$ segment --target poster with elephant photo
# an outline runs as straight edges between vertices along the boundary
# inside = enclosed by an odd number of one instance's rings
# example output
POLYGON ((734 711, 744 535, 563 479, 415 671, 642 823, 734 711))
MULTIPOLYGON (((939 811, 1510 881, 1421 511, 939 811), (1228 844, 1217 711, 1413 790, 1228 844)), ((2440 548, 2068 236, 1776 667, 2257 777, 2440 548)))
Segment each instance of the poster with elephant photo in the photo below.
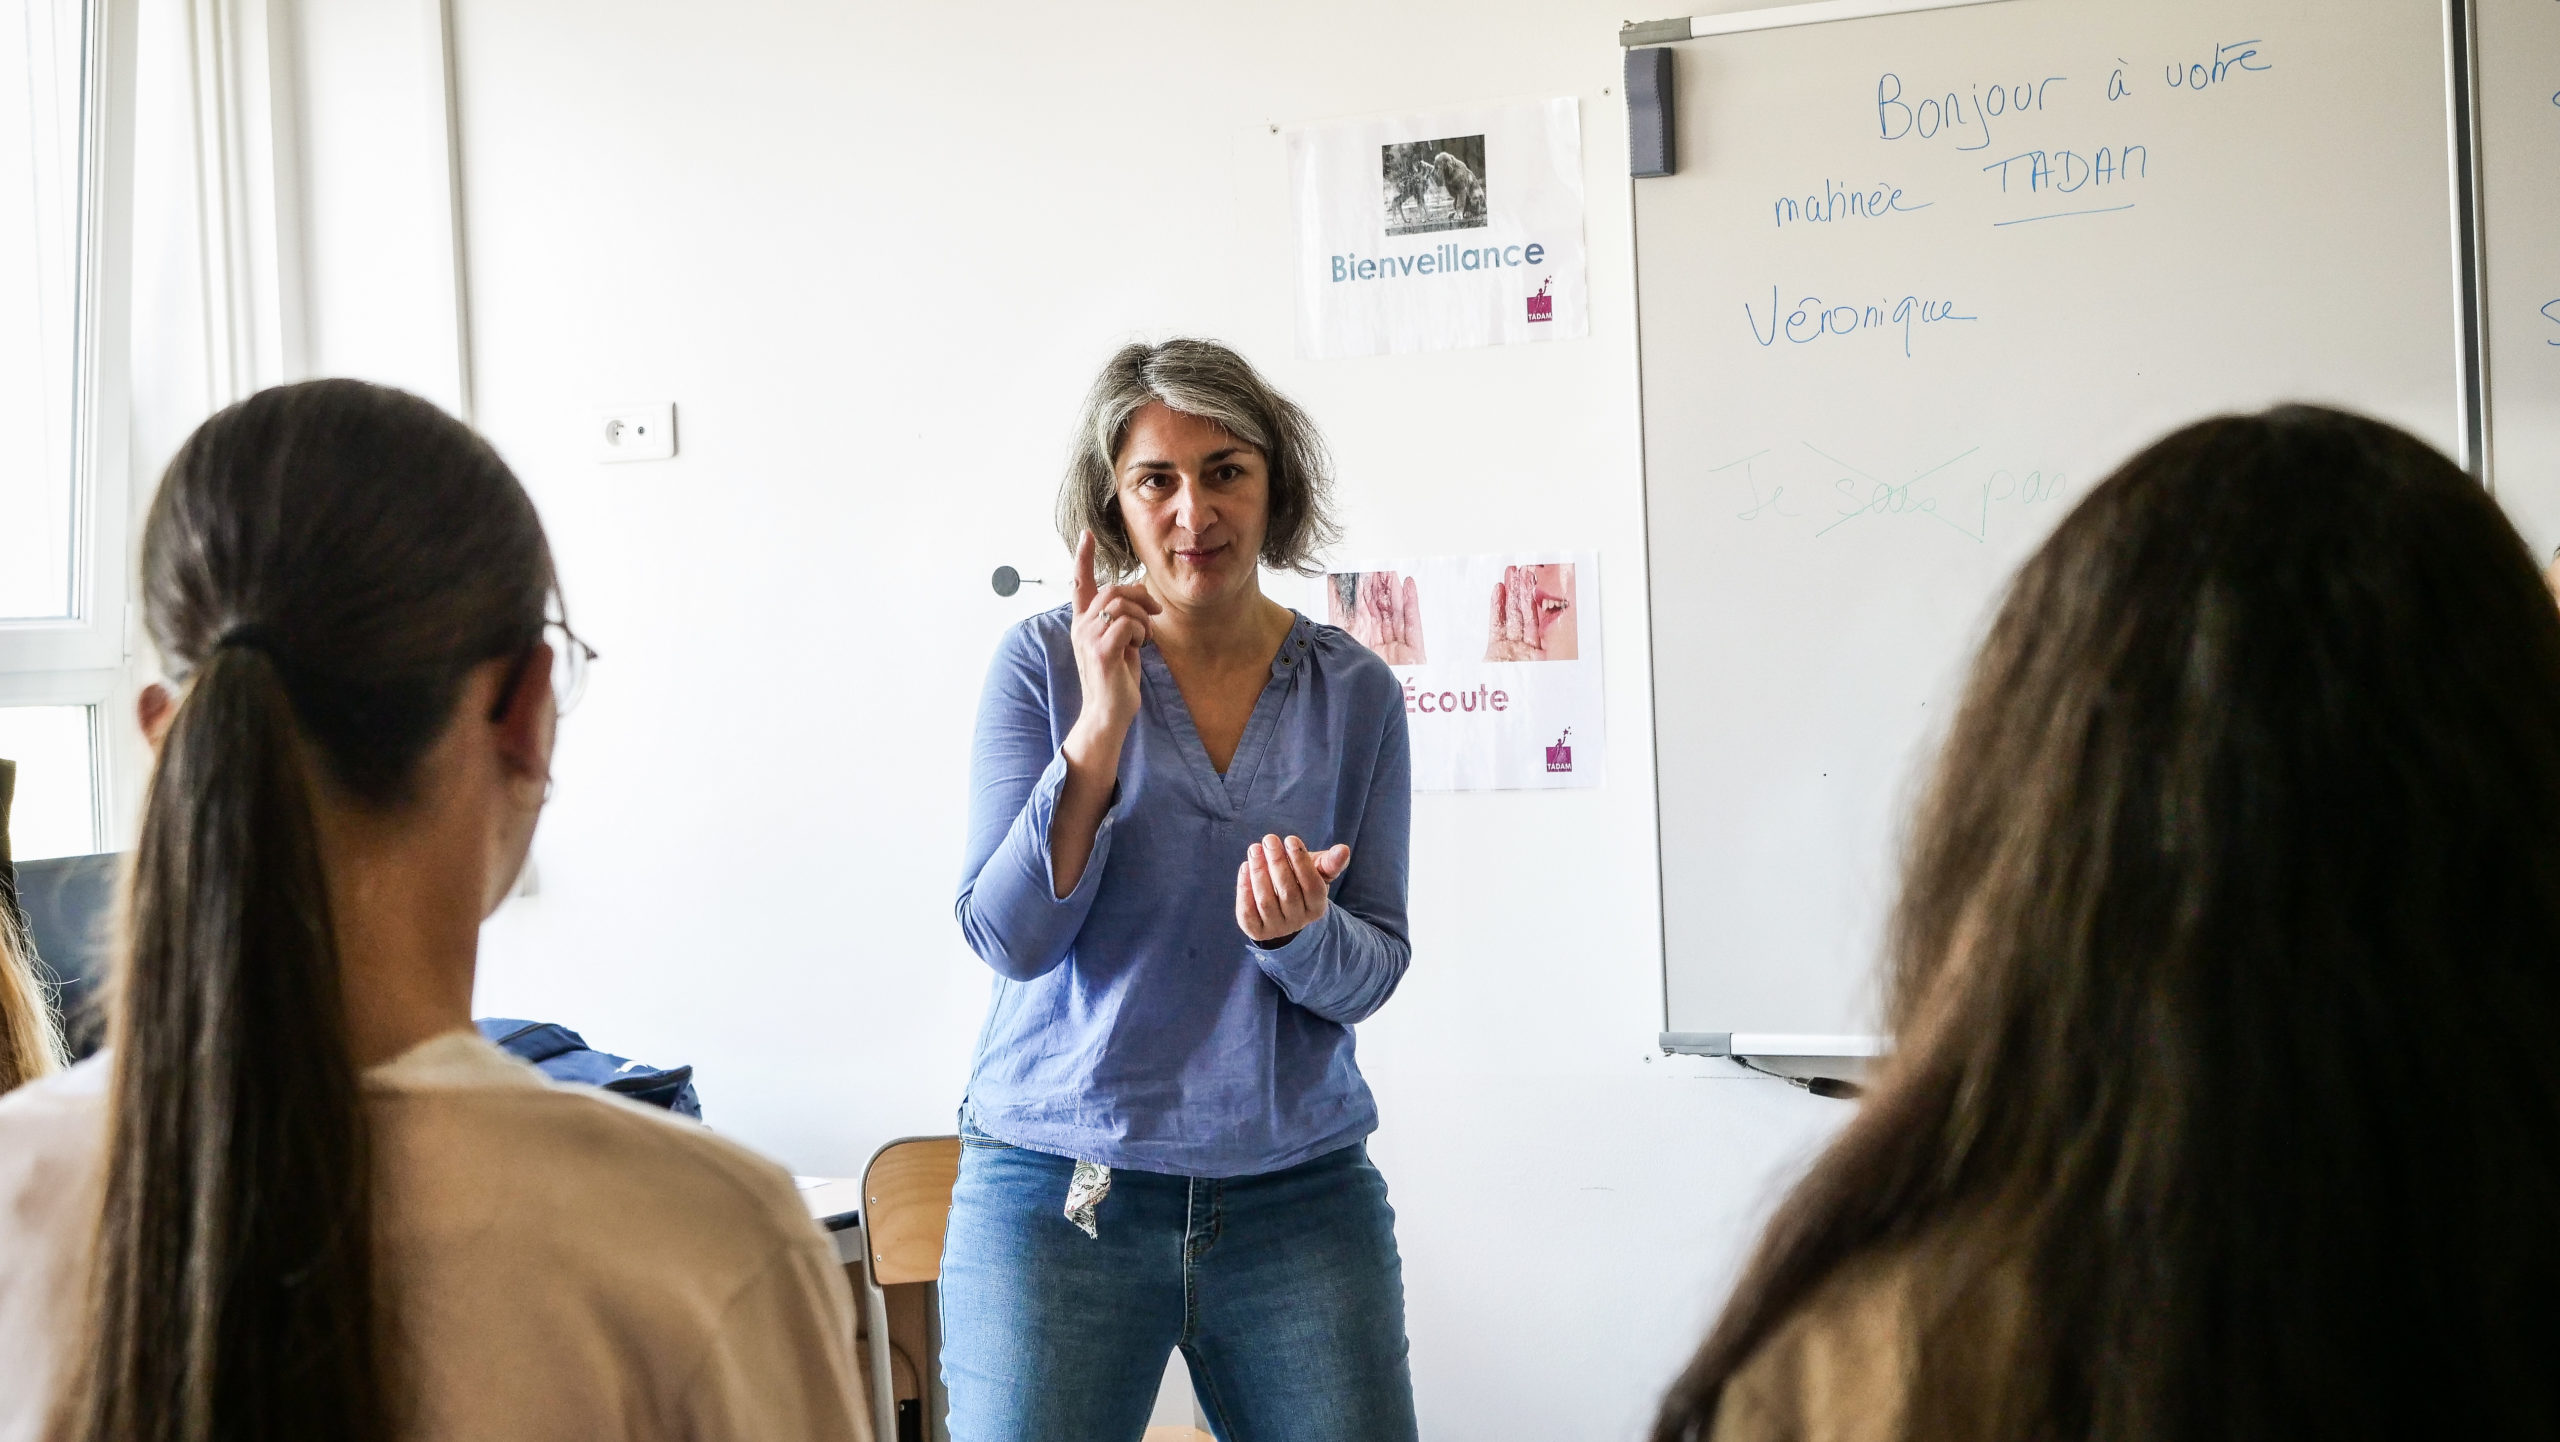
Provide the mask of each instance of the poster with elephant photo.
POLYGON ((1347 632, 1386 661, 1402 683, 1413 756, 1413 782, 1418 791, 1588 788, 1604 784, 1606 748, 1597 555, 1591 552, 1540 552, 1496 555, 1383 559, 1362 567, 1344 567, 1317 578, 1309 614, 1347 632))
POLYGON ((1421 351, 1583 337, 1587 332, 1581 149, 1576 99, 1563 98, 1476 109, 1410 114, 1359 122, 1293 128, 1286 135, 1297 219, 1301 352, 1310 359, 1421 351))

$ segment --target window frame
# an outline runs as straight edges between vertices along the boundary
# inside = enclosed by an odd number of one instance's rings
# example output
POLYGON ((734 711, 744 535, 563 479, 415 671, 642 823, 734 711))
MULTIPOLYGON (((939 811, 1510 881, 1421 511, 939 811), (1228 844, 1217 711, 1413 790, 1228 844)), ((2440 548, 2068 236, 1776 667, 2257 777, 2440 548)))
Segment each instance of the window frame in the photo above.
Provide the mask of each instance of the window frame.
POLYGON ((124 842, 124 800, 142 773, 140 738, 112 721, 128 708, 135 687, 129 631, 132 516, 130 322, 133 215, 132 177, 136 0, 82 0, 83 67, 74 333, 74 478, 71 613, 67 618, 0 621, 0 706, 79 705, 90 707, 92 829, 100 848, 114 849, 124 842))
POLYGON ((89 747, 90 828, 93 846, 101 851, 118 849, 114 813, 110 804, 118 790, 110 711, 125 689, 125 673, 121 668, 103 671, 0 672, 0 708, 81 706, 86 712, 89 747))

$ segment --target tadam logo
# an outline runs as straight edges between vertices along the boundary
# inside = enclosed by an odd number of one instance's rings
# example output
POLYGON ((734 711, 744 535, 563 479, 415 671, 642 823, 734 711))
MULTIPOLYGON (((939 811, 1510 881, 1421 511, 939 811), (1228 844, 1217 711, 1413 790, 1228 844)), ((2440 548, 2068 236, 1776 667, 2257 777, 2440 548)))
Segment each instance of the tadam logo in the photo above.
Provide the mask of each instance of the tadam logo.
POLYGON ((1526 298, 1527 321, 1531 323, 1551 322, 1553 318, 1553 299, 1549 293, 1552 277, 1544 277, 1538 291, 1526 298))
POLYGON ((1551 773, 1572 771, 1572 751, 1568 743, 1572 731, 1569 726, 1555 743, 1546 748, 1546 770, 1551 773))

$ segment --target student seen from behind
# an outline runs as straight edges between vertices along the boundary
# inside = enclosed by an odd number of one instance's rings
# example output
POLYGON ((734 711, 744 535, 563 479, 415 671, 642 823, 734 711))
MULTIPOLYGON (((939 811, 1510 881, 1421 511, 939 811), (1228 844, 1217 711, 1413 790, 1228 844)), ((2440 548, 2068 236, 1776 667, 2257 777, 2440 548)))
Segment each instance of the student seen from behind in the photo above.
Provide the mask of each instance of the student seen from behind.
POLYGON ((2543 1337, 2560 1267, 2560 747, 2560 618, 2523 544, 2481 486, 2405 432, 2330 410, 2291 408, 2200 423, 2163 439, 2096 488, 2022 570, 1999 612, 1918 815, 1891 937, 1895 1055, 1856 1118, 1776 1215, 1725 1313, 1662 1408, 1658 1441, 1788 1439, 2371 1439, 2560 1436, 2560 1376, 2543 1337))
POLYGON ((558 703, 551 678, 579 645, 556 620, 552 559, 528 496, 485 442, 420 399, 356 382, 322 381, 263 391, 207 420, 172 461, 145 527, 145 619, 176 687, 146 690, 140 716, 156 755, 136 856, 105 1055, 0 1099, 0 1442, 263 1438, 865 1438, 842 1273, 782 1172, 694 1125, 585 1089, 558 1089, 477 1038, 469 1018, 478 928, 518 875, 545 797, 558 703))

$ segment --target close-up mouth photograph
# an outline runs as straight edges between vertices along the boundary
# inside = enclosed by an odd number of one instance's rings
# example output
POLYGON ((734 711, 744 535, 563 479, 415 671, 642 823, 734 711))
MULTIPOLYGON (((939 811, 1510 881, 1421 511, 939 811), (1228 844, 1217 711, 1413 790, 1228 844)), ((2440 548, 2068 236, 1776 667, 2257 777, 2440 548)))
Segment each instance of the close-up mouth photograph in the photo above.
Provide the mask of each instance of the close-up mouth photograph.
POLYGON ((0 1442, 2400 1442, 2427 1435, 2560 1439, 2560 1371, 2536 1337, 2560 1282, 2560 169, 2560 0, 1684 0, 1662 12, 1425 0, 949 6, 837 0, 0 0, 0 1442))

